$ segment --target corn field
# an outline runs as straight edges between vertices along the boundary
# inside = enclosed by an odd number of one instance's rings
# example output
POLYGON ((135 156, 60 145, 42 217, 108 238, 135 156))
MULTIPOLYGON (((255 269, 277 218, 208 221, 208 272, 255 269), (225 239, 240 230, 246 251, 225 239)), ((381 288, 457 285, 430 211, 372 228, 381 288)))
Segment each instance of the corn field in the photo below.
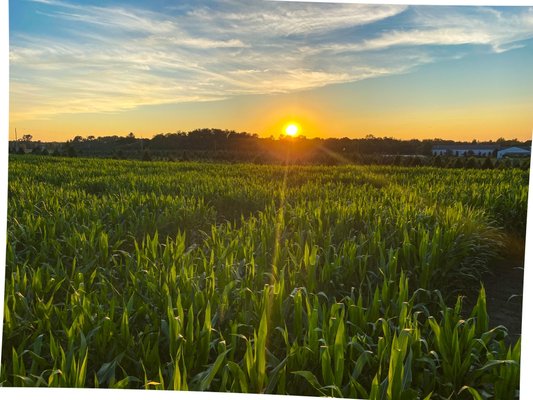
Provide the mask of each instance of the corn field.
POLYGON ((8 229, 2 355, 0 382, 5 386, 92 387, 266 393, 380 399, 515 399, 519 393, 520 342, 508 343, 506 327, 491 325, 481 278, 490 264, 504 252, 505 236, 512 233, 524 239, 529 172, 516 169, 476 170, 382 166, 271 166, 247 164, 177 163, 56 158, 40 156, 13 156, 9 163, 8 229), (467 287, 475 289, 472 309, 466 311, 461 295, 467 287))

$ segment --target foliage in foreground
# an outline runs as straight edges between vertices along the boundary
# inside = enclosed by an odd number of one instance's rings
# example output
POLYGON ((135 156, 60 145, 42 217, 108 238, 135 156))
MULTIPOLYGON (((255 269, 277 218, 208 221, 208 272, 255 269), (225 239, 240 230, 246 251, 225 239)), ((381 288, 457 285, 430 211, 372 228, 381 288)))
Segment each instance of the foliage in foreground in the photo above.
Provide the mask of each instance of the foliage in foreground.
POLYGON ((27 157, 11 159, 10 168, 4 336, 0 381, 6 386, 114 387, 273 393, 385 399, 476 398, 512 399, 518 395, 520 343, 508 346, 505 327, 490 327, 483 288, 471 313, 462 310, 461 283, 477 284, 488 263, 496 257, 505 234, 511 230, 523 235, 527 200, 527 173, 518 170, 462 171, 426 168, 368 167, 293 167, 183 163, 178 164, 27 157))

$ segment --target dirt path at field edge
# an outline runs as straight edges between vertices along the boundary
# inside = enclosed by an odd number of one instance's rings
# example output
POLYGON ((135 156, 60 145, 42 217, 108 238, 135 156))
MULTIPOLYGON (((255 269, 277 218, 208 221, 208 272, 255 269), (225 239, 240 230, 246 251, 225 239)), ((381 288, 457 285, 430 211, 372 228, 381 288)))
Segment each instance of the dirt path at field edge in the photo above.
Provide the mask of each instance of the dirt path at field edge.
POLYGON ((493 266, 483 279, 487 298, 487 308, 489 316, 489 322, 492 327, 502 325, 508 329, 510 342, 514 343, 521 336, 523 287, 524 265, 525 241, 519 237, 509 236, 506 239, 506 254, 500 262, 493 266))
POLYGON ((521 335, 522 310, 523 276, 523 266, 512 265, 500 268, 488 274, 484 280, 487 299, 487 309, 489 317, 489 322, 491 327, 502 325, 508 329, 510 341, 514 343, 521 335))

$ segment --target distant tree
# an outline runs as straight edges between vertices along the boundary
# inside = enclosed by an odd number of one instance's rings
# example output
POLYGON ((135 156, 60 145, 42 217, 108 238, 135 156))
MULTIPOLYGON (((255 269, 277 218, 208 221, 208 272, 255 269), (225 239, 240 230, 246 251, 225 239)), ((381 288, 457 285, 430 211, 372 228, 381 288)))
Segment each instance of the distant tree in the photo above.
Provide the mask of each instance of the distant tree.
POLYGON ((455 159, 455 161, 453 161, 453 163, 452 167, 455 168, 464 168, 465 166, 463 160, 463 159, 458 157, 458 158, 455 159))
POLYGON ((24 136, 23 134, 22 141, 27 142, 31 142, 33 138, 34 137, 30 134, 25 134, 24 136))
POLYGON ((415 166, 414 167, 418 166, 422 166, 422 161, 419 156, 415 156, 413 157, 409 157, 412 158, 411 162, 411 166, 415 166))
POLYGON ((78 136, 80 135, 76 136, 75 136, 72 141, 75 143, 78 143, 83 141, 83 140, 82 136, 78 136))
POLYGON ((418 147, 418 151, 420 154, 427 155, 431 155, 432 153, 432 146, 431 142, 427 141, 425 141, 420 145, 418 147))
POLYGON ((486 157, 481 166, 482 169, 493 169, 494 167, 493 163, 492 162, 491 158, 487 157, 486 157))
POLYGON ((443 164, 442 160, 442 157, 439 155, 432 159, 432 166, 441 168, 443 164))
POLYGON ((469 157, 465 163, 465 168, 477 168, 478 166, 477 162, 476 162, 475 158, 471 157, 469 157))
POLYGON ((142 159, 144 161, 152 161, 152 157, 149 151, 147 150, 145 150, 143 154, 142 159))
POLYGON ((61 154, 58 148, 56 147, 53 152, 52 155, 52 156, 56 157, 61 156, 61 154))
POLYGON ((133 132, 130 132, 127 137, 130 139, 135 139, 135 136, 133 132))
POLYGON ((401 156, 401 166, 405 166, 408 167, 412 165, 412 159, 410 157, 406 156, 401 156))
POLYGON ((398 166, 401 164, 401 156, 397 155, 393 157, 392 164, 398 166))
POLYGON ((87 137, 87 141, 91 141, 95 140, 95 136, 91 135, 90 135, 87 137))
POLYGON ((37 155, 41 155, 42 153, 39 147, 34 147, 31 153, 32 154, 37 155))
POLYGON ((70 144, 68 144, 66 148, 66 155, 69 157, 76 157, 77 154, 75 148, 70 144))

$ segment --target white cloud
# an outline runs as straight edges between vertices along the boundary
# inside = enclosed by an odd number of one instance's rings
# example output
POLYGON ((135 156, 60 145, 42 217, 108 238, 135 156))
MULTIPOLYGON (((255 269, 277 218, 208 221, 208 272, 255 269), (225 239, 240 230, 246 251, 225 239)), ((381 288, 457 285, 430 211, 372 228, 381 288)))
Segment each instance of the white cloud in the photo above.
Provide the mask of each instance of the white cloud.
POLYGON ((63 113, 92 112, 112 112, 144 105, 192 101, 212 101, 243 94, 284 93, 392 74, 404 73, 419 65, 435 61, 436 57, 427 46, 482 45, 498 53, 520 46, 520 41, 533 37, 533 12, 529 9, 498 11, 489 9, 437 8, 408 9, 404 6, 388 6, 255 2, 221 0, 214 3, 182 3, 174 10, 153 11, 112 6, 87 6, 56 0, 33 0, 43 18, 51 18, 66 34, 45 37, 21 32, 14 34, 10 56, 12 80, 11 89, 13 118, 44 118, 63 113), (389 18, 399 19, 394 25, 389 18))
POLYGON ((304 3, 294 4, 278 4, 252 1, 248 3, 244 2, 225 2, 233 7, 229 7, 231 11, 214 11, 205 7, 188 12, 187 17, 204 24, 206 28, 221 32, 227 30, 254 32, 271 37, 304 34, 304 35, 319 34, 337 29, 359 26, 382 20, 396 15, 406 10, 407 6, 391 5, 384 5, 376 6, 370 5, 308 4, 304 3))

